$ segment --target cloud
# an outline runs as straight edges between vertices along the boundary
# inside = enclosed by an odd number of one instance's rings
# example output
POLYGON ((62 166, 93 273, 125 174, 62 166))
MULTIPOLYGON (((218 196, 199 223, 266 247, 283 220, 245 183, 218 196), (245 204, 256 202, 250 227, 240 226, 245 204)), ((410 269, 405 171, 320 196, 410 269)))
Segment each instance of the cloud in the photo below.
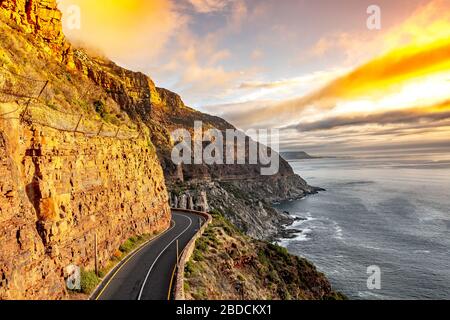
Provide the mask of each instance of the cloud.
POLYGON ((346 75, 331 82, 321 89, 300 98, 283 101, 275 105, 260 109, 257 113, 253 112, 244 112, 240 115, 250 123, 259 122, 266 123, 270 118, 277 122, 290 120, 294 117, 298 117, 309 108, 325 111, 335 108, 339 101, 350 101, 362 98, 375 100, 399 91, 402 85, 429 75, 450 70, 450 38, 424 46, 409 46, 392 52, 380 58, 375 59, 366 64, 359 67, 346 75))
POLYGON ((264 57, 264 52, 262 50, 258 49, 254 49, 251 54, 251 59, 254 60, 258 60, 264 57))
POLYGON ((450 62, 448 58, 450 55, 450 39, 445 39, 431 44, 425 47, 409 46, 392 52, 380 58, 374 60, 356 69, 347 75, 331 83, 319 91, 306 98, 305 101, 337 97, 342 98, 351 98, 377 94, 386 94, 386 90, 408 81, 441 71, 450 69, 450 62))
POLYGON ((219 11, 223 11, 233 0, 189 0, 189 1, 193 6, 197 12, 202 13, 210 13, 219 11))
POLYGON ((243 23, 247 17, 248 15, 248 9, 244 1, 234 1, 231 7, 231 14, 229 15, 228 22, 228 26, 226 27, 232 31, 238 31, 240 30, 243 23))
POLYGON ((332 57, 339 55, 343 55, 346 59, 342 62, 349 65, 361 64, 369 59, 370 57, 383 55, 399 47, 414 44, 418 46, 432 42, 441 39, 450 37, 450 2, 447 0, 433 0, 419 6, 408 18, 388 28, 384 28, 380 31, 374 32, 364 29, 355 31, 335 30, 320 37, 308 50, 302 50, 299 54, 298 62, 304 63, 307 60, 311 60, 332 57))
MULTIPOLYGON (((173 1, 169 0, 104 0, 100 1, 84 0, 59 0, 59 6, 64 14, 70 5, 78 5, 81 10, 81 30, 74 30, 66 27, 64 31, 71 41, 77 43, 100 50, 109 57, 119 62, 124 62, 131 67, 137 67, 157 57, 165 47, 171 38, 177 31, 186 26, 187 20, 186 16, 177 11, 173 1)), ((63 20, 68 17, 63 14, 63 20)))
POLYGON ((297 77, 290 78, 272 81, 257 81, 255 80, 244 82, 239 85, 239 89, 248 90, 262 89, 293 88, 291 87, 297 88, 301 86, 307 86, 310 90, 319 86, 323 86, 327 82, 333 79, 338 75, 343 73, 344 71, 340 69, 331 69, 333 70, 315 72, 297 77))
POLYGON ((446 101, 446 102, 433 106, 421 108, 412 108, 401 110, 396 110, 387 112, 371 114, 358 114, 354 115, 350 114, 337 117, 331 117, 318 121, 300 123, 296 125, 287 128, 294 128, 301 132, 321 130, 327 130, 352 126, 364 126, 369 124, 373 124, 383 126, 390 124, 414 124, 428 122, 432 122, 437 126, 436 122, 444 120, 450 119, 450 101, 446 101))
POLYGON ((409 44, 421 45, 436 41, 436 40, 450 37, 450 2, 447 0, 432 0, 425 4, 418 7, 412 15, 400 24, 383 34, 384 39, 383 39, 385 50, 391 50, 399 46, 403 46, 409 44))
POLYGON ((183 96, 189 96, 187 103, 195 106, 198 104, 206 104, 210 101, 224 97, 236 88, 236 84, 245 79, 252 70, 238 70, 228 69, 224 67, 225 62, 232 58, 232 54, 229 50, 218 48, 218 39, 215 32, 202 37, 197 36, 188 30, 185 30, 177 35, 176 40, 176 48, 172 50, 167 63, 152 69, 153 72, 162 76, 173 77, 172 89, 178 92, 183 96))

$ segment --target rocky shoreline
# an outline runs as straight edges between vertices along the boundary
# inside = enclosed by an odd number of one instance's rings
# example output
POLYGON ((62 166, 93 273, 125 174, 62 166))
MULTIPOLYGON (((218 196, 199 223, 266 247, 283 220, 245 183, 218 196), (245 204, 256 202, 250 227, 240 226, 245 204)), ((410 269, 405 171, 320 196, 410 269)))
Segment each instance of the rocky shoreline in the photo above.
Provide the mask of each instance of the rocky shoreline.
POLYGON ((273 205, 282 201, 293 201, 302 199, 308 196, 325 190, 321 188, 308 186, 299 176, 292 177, 274 178, 273 183, 258 181, 208 182, 198 183, 182 183, 169 185, 169 195, 171 207, 204 211, 218 210, 244 233, 259 240, 276 241, 281 238, 292 237, 294 233, 299 234, 299 230, 295 232, 288 228, 293 225, 297 218, 293 217, 287 212, 282 212, 274 208, 273 205))

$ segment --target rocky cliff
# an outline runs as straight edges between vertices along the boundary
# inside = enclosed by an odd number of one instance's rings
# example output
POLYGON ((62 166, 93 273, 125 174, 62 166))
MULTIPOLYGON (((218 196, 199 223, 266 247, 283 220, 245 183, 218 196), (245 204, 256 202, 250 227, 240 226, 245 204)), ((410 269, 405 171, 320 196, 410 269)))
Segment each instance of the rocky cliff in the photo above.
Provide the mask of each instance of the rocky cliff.
POLYGON ((65 39, 61 25, 62 13, 58 10, 55 0, 41 0, 37 1, 27 0, 0 0, 0 15, 15 27, 20 29, 23 32, 35 36, 43 46, 44 50, 56 57, 62 62, 66 63, 70 68, 74 68, 72 57, 72 49, 70 45, 65 39))
POLYGON ((0 298, 35 298, 56 299, 65 297, 64 271, 67 266, 74 264, 92 270, 94 266, 94 242, 97 235, 99 264, 105 265, 124 240, 135 235, 159 232, 167 228, 170 222, 170 212, 167 202, 167 194, 162 171, 155 153, 148 145, 146 140, 133 141, 96 137, 88 137, 83 134, 72 134, 36 125, 20 125, 19 120, 0 120, 0 171, 2 179, 0 187, 0 240, 2 244, 0 252, 0 298))
POLYGON ((154 147, 145 134, 120 137, 117 129, 127 130, 137 127, 104 92, 104 88, 95 85, 74 69, 75 65, 71 63, 72 50, 65 40, 61 30, 61 16, 54 1, 15 1, 1 0, 0 5, 0 25, 1 31, 0 56, 0 178, 0 299, 67 299, 66 280, 69 264, 93 271, 97 253, 98 267, 105 266, 125 240, 136 235, 159 233, 170 225, 170 211, 163 171, 154 147), (102 130, 114 128, 118 135, 102 135, 102 130), (35 95, 41 87, 45 88, 40 99, 35 95), (88 127, 97 124, 91 131, 88 127))
MULTIPOLYGON (((73 49, 67 42, 59 31, 60 15, 54 7, 54 1, 34 1, 31 6, 19 1, 9 1, 3 0, 1 6, 9 10, 3 10, 3 15, 11 16, 22 25, 26 32, 36 34, 45 49, 51 47, 58 59, 65 63, 69 70, 73 70, 70 75, 63 74, 49 84, 51 92, 67 92, 67 86, 72 86, 72 97, 74 91, 78 90, 78 95, 71 99, 67 99, 68 94, 60 95, 54 94, 47 104, 52 105, 64 105, 66 109, 76 107, 83 112, 92 109, 92 104, 106 106, 100 112, 103 118, 128 125, 135 124, 139 127, 146 127, 149 136, 156 148, 165 176, 170 191, 175 191, 170 198, 179 196, 179 190, 202 188, 212 206, 224 210, 226 206, 220 198, 216 201, 218 194, 229 194, 230 184, 235 196, 239 193, 235 205, 228 205, 225 213, 229 219, 237 223, 254 236, 265 238, 273 236, 280 231, 280 221, 289 221, 286 216, 281 215, 270 207, 270 202, 293 198, 300 198, 317 191, 293 172, 289 164, 280 157, 280 173, 271 177, 260 177, 261 165, 174 165, 170 157, 173 144, 171 133, 174 129, 184 128, 193 131, 194 121, 202 121, 205 128, 216 128, 223 131, 235 128, 223 119, 198 112, 185 105, 180 96, 168 90, 156 87, 153 81, 144 74, 124 69, 105 58, 91 55, 80 49, 73 49), (25 18, 31 15, 26 12, 42 12, 43 18, 33 19, 38 25, 25 18), (82 93, 86 90, 76 88, 80 82, 83 87, 94 87, 87 95, 82 93), (61 80, 68 76, 77 81, 60 84, 61 80), (210 183, 214 183, 214 188, 209 188, 210 183)), ((171 204, 180 203, 184 201, 176 201, 171 204)), ((39 75, 50 77, 57 72, 50 75, 39 75)))

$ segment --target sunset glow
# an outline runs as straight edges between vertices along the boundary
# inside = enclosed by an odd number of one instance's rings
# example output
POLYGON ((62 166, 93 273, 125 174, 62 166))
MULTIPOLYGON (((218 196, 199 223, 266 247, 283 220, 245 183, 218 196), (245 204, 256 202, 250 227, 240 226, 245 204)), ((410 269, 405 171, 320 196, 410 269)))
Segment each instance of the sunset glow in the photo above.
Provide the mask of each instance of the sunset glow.
MULTIPOLYGON (((188 105, 224 117, 241 128, 264 127, 286 128, 283 148, 309 150, 320 153, 338 152, 341 145, 343 152, 360 141, 369 142, 365 149, 371 149, 370 142, 378 140, 377 136, 390 132, 389 141, 403 148, 410 148, 412 141, 427 145, 448 148, 441 138, 449 133, 448 102, 450 98, 450 2, 445 0, 379 1, 384 25, 380 31, 370 31, 366 27, 368 1, 351 1, 338 5, 334 1, 322 0, 319 5, 292 0, 281 3, 276 1, 228 0, 206 1, 198 0, 108 1, 101 4, 94 1, 74 0, 61 0, 64 7, 74 3, 86 9, 81 30, 67 30, 71 39, 100 50, 123 65, 148 73, 160 85, 180 93, 188 105), (390 123, 384 119, 395 114, 403 116, 390 123), (310 20, 310 15, 323 22, 320 26, 310 20), (406 133, 410 138, 407 142, 402 138, 406 133)), ((380 148, 375 142, 372 148, 380 148)))

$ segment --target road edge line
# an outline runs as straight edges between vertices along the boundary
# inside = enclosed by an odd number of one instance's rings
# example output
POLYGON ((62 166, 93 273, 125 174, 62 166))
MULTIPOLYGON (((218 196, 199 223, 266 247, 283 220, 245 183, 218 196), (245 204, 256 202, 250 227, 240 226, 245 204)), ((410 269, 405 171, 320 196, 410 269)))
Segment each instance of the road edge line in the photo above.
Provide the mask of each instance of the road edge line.
POLYGON ((117 274, 131 259, 145 247, 171 231, 176 225, 175 221, 171 221, 171 227, 166 230, 162 233, 144 243, 140 246, 131 252, 121 261, 112 269, 104 276, 104 279, 94 290, 87 300, 93 300, 98 301, 101 296, 104 292, 108 286, 117 274), (102 288, 98 294, 96 294, 99 290, 103 284, 104 284, 103 288, 102 288), (109 279, 108 280, 105 285, 104 283, 104 280, 109 279))

